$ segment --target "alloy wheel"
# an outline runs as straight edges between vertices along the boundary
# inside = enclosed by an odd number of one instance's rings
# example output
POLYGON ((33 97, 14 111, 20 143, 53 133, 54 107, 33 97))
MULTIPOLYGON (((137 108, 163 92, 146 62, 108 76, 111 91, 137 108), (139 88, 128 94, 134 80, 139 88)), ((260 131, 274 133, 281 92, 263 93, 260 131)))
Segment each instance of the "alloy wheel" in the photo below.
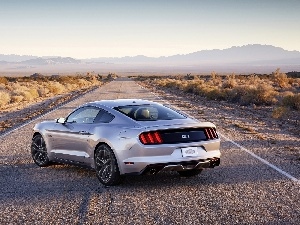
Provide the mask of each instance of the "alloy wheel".
POLYGON ((31 151, 32 157, 35 163, 40 166, 46 166, 49 164, 49 160, 47 152, 46 144, 43 137, 41 135, 37 135, 33 138, 31 146, 31 151))

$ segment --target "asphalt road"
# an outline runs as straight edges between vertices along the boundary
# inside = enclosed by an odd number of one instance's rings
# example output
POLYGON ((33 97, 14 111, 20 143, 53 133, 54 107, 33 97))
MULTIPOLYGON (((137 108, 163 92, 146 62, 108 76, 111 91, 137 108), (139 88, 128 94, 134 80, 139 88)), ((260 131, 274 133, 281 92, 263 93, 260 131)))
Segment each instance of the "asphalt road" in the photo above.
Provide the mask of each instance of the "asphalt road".
POLYGON ((157 101, 157 97, 147 90, 143 89, 134 82, 124 79, 119 79, 99 88, 27 125, 0 139, 0 224, 270 224, 300 224, 300 184, 288 178, 252 156, 227 140, 222 141, 222 155, 221 166, 211 169, 204 170, 199 176, 192 178, 181 178, 175 173, 164 173, 153 176, 145 176, 127 177, 120 186, 106 188, 99 183, 93 171, 70 166, 58 165, 45 168, 40 168, 33 163, 30 156, 30 148, 32 129, 35 123, 47 119, 53 119, 66 116, 73 108, 85 102, 104 99, 127 98, 142 98, 157 101))

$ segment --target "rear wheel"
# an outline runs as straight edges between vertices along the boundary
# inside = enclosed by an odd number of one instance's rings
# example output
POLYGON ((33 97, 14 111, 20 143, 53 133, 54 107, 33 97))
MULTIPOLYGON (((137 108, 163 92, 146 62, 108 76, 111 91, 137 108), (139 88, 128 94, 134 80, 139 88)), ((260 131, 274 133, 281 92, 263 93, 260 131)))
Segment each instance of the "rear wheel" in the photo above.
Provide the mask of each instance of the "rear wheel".
POLYGON ((191 169, 193 170, 180 171, 176 171, 178 172, 180 176, 185 177, 190 177, 195 176, 201 173, 202 171, 202 169, 191 169))
POLYGON ((47 151, 46 144, 42 135, 38 134, 39 135, 34 136, 32 140, 31 149, 31 154, 34 161, 38 166, 43 167, 47 166, 50 164, 50 160, 49 160, 47 151))
POLYGON ((95 152, 95 167, 97 176, 100 182, 105 185, 110 186, 119 184, 121 181, 121 176, 118 168, 117 161, 113 152, 110 147, 104 144, 98 147, 95 152))

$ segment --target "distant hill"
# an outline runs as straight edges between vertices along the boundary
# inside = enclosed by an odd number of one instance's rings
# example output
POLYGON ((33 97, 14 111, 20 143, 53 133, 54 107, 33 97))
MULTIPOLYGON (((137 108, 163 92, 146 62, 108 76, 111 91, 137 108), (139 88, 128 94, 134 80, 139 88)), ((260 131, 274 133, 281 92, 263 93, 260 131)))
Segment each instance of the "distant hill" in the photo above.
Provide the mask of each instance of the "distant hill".
POLYGON ((47 58, 43 58, 39 57, 39 58, 30 59, 25 61, 20 62, 20 63, 28 65, 46 65, 63 64, 76 64, 81 63, 81 60, 77 60, 73 58, 69 57, 65 57, 47 58))
POLYGON ((0 63, 5 64, 12 64, 17 63, 22 64, 33 65, 37 65, 56 64, 63 64, 68 63, 66 64, 74 63, 76 64, 81 62, 81 60, 76 59, 69 57, 42 57, 23 55, 6 55, 0 54, 0 63))
POLYGON ((236 46, 226 49, 203 50, 187 54, 180 54, 171 56, 151 57, 140 55, 131 57, 127 56, 123 57, 103 57, 79 60, 69 57, 41 57, 29 56, 7 55, 0 55, 0 71, 29 71, 33 72, 62 71, 74 72, 85 71, 114 72, 142 73, 153 72, 161 72, 165 73, 172 72, 190 72, 205 73, 213 71, 221 72, 256 73, 268 73, 273 71, 277 68, 281 68, 282 71, 300 71, 300 51, 290 51, 270 45, 253 44, 253 45, 236 46))
POLYGON ((249 62, 266 61, 279 60, 300 59, 300 51, 288 51, 281 48, 270 45, 263 45, 255 44, 253 45, 248 45, 237 47, 235 46, 227 49, 221 50, 217 49, 211 50, 206 50, 198 51, 193 53, 164 57, 164 56, 156 58, 152 57, 148 57, 141 55, 133 57, 129 57, 113 58, 115 57, 107 58, 102 57, 100 58, 95 58, 82 60, 88 62, 93 62, 130 63, 136 62, 141 63, 141 62, 145 63, 162 62, 186 64, 192 63, 211 62, 219 62, 223 63, 234 62, 238 62, 242 63, 249 62))
POLYGON ((12 54, 8 55, 0 54, 0 61, 11 62, 19 62, 23 61, 37 58, 37 56, 25 55, 18 55, 12 54))

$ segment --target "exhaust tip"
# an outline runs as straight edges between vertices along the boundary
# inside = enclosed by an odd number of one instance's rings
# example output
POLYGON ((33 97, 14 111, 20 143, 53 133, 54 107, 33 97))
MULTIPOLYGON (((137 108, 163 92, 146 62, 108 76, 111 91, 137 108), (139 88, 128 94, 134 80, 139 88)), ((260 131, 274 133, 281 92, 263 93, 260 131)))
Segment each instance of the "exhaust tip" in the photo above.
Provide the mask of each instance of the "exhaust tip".
POLYGON ((150 169, 149 174, 151 175, 155 175, 157 172, 157 170, 155 169, 150 169))
POLYGON ((220 164, 220 158, 212 158, 210 161, 210 166, 208 167, 213 168, 216 166, 219 166, 220 164))

